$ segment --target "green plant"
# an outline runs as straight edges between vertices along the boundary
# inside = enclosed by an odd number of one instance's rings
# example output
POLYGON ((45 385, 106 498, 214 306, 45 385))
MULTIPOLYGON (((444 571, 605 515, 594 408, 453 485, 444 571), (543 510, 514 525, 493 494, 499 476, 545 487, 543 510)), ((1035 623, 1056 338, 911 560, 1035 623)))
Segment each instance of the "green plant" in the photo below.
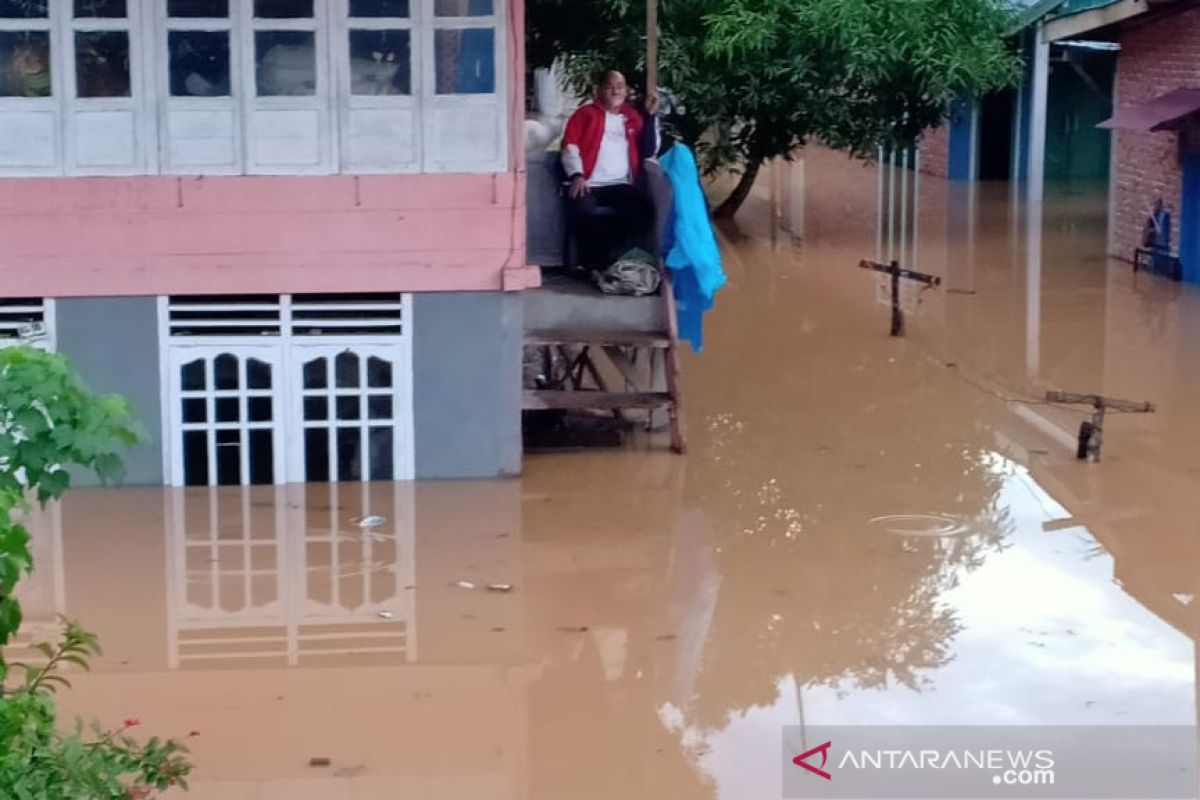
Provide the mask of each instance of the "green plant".
MULTIPOLYGON (((950 102, 964 96, 977 96, 1016 81, 1020 61, 1004 39, 1013 15, 1011 0, 660 0, 660 77, 684 109, 675 121, 686 140, 698 148, 707 173, 730 169, 741 172, 741 180, 716 215, 731 216, 748 195, 762 164, 773 157, 788 158, 811 137, 861 156, 873 154, 880 144, 907 146, 946 118, 950 102)), ((622 68, 637 82, 644 74, 644 3, 639 0, 529 0, 529 63, 540 66, 565 56, 571 81, 581 90, 604 68, 622 68)))
POLYGON ((178 742, 153 738, 140 743, 128 732, 139 723, 131 719, 115 730, 93 726, 87 735, 79 724, 72 734, 59 731, 54 696, 58 688, 71 685, 61 673, 64 664, 86 669, 100 650, 95 636, 67 619, 59 643, 35 643, 31 649, 43 659, 36 663, 7 662, 4 651, 22 624, 21 608, 15 594, 18 582, 32 567, 29 533, 18 520, 33 498, 41 504, 60 497, 70 485, 70 466, 93 469, 105 482, 119 477, 123 466, 115 448, 134 444, 141 438, 123 398, 90 394, 65 357, 20 347, 0 350, 0 797, 32 800, 143 800, 172 785, 185 786, 190 767, 178 742), (12 681, 15 670, 24 674, 19 682, 12 681))

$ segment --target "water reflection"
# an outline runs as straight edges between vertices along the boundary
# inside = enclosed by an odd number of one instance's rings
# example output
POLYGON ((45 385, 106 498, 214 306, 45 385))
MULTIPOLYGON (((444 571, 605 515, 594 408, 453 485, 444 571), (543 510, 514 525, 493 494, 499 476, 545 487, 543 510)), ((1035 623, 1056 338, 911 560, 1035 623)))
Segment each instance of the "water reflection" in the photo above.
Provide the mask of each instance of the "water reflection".
POLYGON ((167 514, 169 553, 167 583, 171 604, 168 616, 168 663, 171 668, 217 660, 277 662, 292 665, 347 655, 392 654, 415 660, 413 518, 411 485, 329 484, 308 486, 254 487, 227 490, 195 489, 169 494, 167 514))

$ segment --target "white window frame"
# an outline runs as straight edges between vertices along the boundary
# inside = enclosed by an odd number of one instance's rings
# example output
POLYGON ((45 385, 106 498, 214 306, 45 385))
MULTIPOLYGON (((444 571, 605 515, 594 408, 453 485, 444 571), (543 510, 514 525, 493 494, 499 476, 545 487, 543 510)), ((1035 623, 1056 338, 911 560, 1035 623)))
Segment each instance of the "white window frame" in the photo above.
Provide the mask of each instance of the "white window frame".
POLYGON ((64 173, 68 175, 119 176, 157 172, 157 152, 153 116, 147 110, 154 85, 143 39, 147 25, 152 21, 154 15, 145 13, 145 4, 156 0, 126 0, 126 18, 74 18, 74 0, 50 0, 52 17, 59 32, 62 95, 64 151, 61 155, 64 173), (75 42, 77 33, 126 31, 128 37, 130 65, 130 93, 128 97, 78 97, 75 42), (89 163, 80 157, 87 140, 95 138, 96 132, 85 129, 87 117, 116 117, 125 113, 131 117, 131 160, 124 163, 89 163))
POLYGON ((231 0, 228 20, 166 17, 166 0, 127 0, 127 19, 73 18, 73 0, 51 0, 48 18, 0 20, 0 31, 47 30, 50 38, 52 96, 47 98, 0 98, 0 114, 26 113, 26 124, 52 130, 53 163, 14 164, 0 168, 0 177, 67 175, 261 175, 451 173, 493 173, 508 170, 510 95, 508 64, 511 34, 507 0, 494 0, 492 16, 434 17, 435 0, 410 0, 410 18, 348 18, 348 0, 314 0, 314 17, 303 19, 259 19, 252 17, 254 0, 231 0), (174 97, 170 95, 168 32, 172 30, 227 30, 230 36, 230 97, 174 97), (357 96, 351 94, 348 30, 410 29, 411 33, 411 95, 357 96), (313 96, 257 97, 254 63, 254 32, 266 30, 301 30, 314 32, 317 91, 313 96), (437 30, 493 29, 496 89, 492 94, 440 95, 436 93, 435 34, 437 30), (74 33, 78 30, 129 30, 131 95, 127 98, 75 98, 74 33), (87 142, 89 121, 102 126, 104 114, 113 122, 119 114, 132 114, 132 159, 130 163, 88 163, 79 156, 87 142), (263 127, 285 132, 306 113, 315 119, 314 157, 307 163, 283 163, 270 160, 271 147, 258 148, 263 127), (393 135, 404 113, 412 114, 411 146, 375 157, 355 157, 352 137, 369 111, 382 112, 367 127, 376 126, 391 113, 390 127, 373 128, 376 140, 393 135), (177 151, 174 129, 191 126, 189 136, 227 141, 230 158, 186 157, 177 151), (37 115, 48 115, 52 123, 37 122, 37 115))
POLYGON ((51 79, 51 95, 47 97, 0 97, 0 116, 10 119, 17 114, 44 116, 50 117, 52 132, 51 154, 51 164, 31 164, 0 167, 0 176, 14 175, 27 176, 54 175, 61 174, 63 158, 63 120, 62 99, 65 95, 64 84, 64 66, 66 62, 63 53, 61 26, 57 25, 55 11, 63 1, 47 0, 49 9, 47 17, 37 18, 0 19, 0 32, 44 31, 48 33, 51 79))
MULTIPOLYGON (((230 16, 223 18, 168 17, 168 0, 158 0, 152 32, 146 37, 153 54, 149 61, 159 79, 159 101, 157 105, 158 149, 163 172, 168 174, 201 172, 207 175, 240 174, 245 161, 243 116, 239 95, 244 82, 241 38, 242 32, 235 19, 238 0, 229 0, 230 16), (230 95, 215 97, 174 96, 171 92, 169 35, 172 31, 226 32, 229 38, 230 95), (208 133, 214 141, 228 140, 231 156, 223 162, 210 159, 176 157, 176 132, 190 126, 196 133, 208 133), (227 115, 230 121, 228 137, 218 137, 221 115, 227 115)), ((199 137, 177 136, 181 140, 199 137)))
MULTIPOLYGON (((249 332, 245 336, 215 335, 171 336, 170 298, 158 297, 163 457, 163 472, 165 485, 184 486, 182 433, 185 429, 182 419, 179 366, 195 358, 228 352, 242 359, 255 356, 272 364, 274 477, 276 485, 305 482, 303 399, 301 368, 316 350, 331 352, 349 350, 363 357, 386 356, 393 364, 393 454, 393 481, 407 481, 415 479, 415 431, 412 345, 414 328, 412 294, 401 294, 400 305, 401 334, 376 335, 368 334, 300 335, 293 333, 293 312, 307 307, 286 294, 280 296, 278 305, 243 306, 255 310, 279 308, 279 318, 277 335, 260 335, 252 329, 263 324, 244 323, 249 332), (254 353, 273 353, 269 358, 254 353)), ((372 309, 371 304, 345 305, 324 305, 325 311, 372 309)), ((243 486, 250 485, 246 448, 243 443, 241 477, 243 486)), ((364 403, 360 430, 371 428, 364 403)), ((211 446, 209 456, 210 481, 216 469, 211 446)), ((241 425, 245 428, 247 414, 242 403, 241 425)), ((211 406, 207 414, 208 425, 215 424, 211 406)), ((336 472, 330 473, 329 483, 339 483, 336 472)), ((364 481, 370 480, 369 467, 363 467, 364 481)), ((361 446, 366 453, 370 441, 364 438, 361 446)), ((376 321, 376 326, 387 326, 390 321, 376 321)), ((354 327, 372 328, 369 322, 354 327)), ((301 319, 295 327, 309 324, 301 319)))
POLYGON ((240 46, 241 77, 238 96, 241 102, 244 149, 244 173, 250 175, 278 175, 329 174, 332 166, 333 115, 331 105, 335 95, 331 84, 329 0, 314 0, 314 17, 271 19, 253 17, 254 0, 231 0, 231 13, 237 13, 237 25, 241 29, 240 46), (309 32, 313 34, 316 87, 313 95, 281 96, 258 96, 255 66, 255 41, 257 33, 268 31, 309 32), (315 114, 317 121, 314 161, 310 164, 272 165, 265 158, 271 146, 259 150, 260 132, 258 126, 274 118, 272 126, 278 130, 292 127, 284 121, 288 118, 296 119, 305 113, 315 114))
POLYGON ((409 0, 409 17, 349 17, 350 0, 331 0, 332 12, 330 49, 334 59, 336 90, 334 101, 337 112, 339 135, 338 155, 342 172, 354 174, 386 173, 390 174, 418 172, 422 162, 422 147, 421 56, 424 37, 420 34, 423 0, 409 0), (408 30, 410 38, 410 93, 406 95, 353 95, 349 35, 352 30, 408 30), (360 118, 372 112, 412 115, 409 133, 412 143, 409 157, 373 161, 354 158, 354 142, 360 118))
POLYGON ((423 107, 421 116, 422 138, 426 145, 422 171, 430 173, 482 173, 501 172, 508 168, 508 110, 509 92, 508 55, 509 23, 506 0, 493 0, 493 14, 489 16, 434 17, 436 0, 414 0, 423 10, 421 33, 423 58, 421 88, 423 107), (495 90, 493 94, 438 94, 436 90, 436 55, 435 38, 437 30, 464 30, 469 29, 490 29, 494 30, 495 90), (496 149, 491 157, 470 158, 469 151, 440 155, 432 145, 445 141, 448 132, 442 129, 440 122, 444 119, 455 120, 454 112, 459 112, 458 118, 476 124, 481 113, 494 112, 494 125, 475 127, 473 133, 485 142, 494 142, 496 149))

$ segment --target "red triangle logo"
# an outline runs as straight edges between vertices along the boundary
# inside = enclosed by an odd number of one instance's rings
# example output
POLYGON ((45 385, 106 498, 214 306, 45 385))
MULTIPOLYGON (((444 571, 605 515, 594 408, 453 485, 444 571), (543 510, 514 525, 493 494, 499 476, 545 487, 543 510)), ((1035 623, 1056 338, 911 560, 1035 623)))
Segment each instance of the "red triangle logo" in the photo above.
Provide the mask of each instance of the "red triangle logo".
POLYGON ((827 742, 811 749, 797 756, 793 759, 793 763, 827 780, 831 780, 831 775, 823 769, 827 762, 828 756, 828 752, 831 746, 831 740, 827 742), (821 762, 819 768, 808 763, 806 759, 812 757, 818 753, 821 753, 821 762))

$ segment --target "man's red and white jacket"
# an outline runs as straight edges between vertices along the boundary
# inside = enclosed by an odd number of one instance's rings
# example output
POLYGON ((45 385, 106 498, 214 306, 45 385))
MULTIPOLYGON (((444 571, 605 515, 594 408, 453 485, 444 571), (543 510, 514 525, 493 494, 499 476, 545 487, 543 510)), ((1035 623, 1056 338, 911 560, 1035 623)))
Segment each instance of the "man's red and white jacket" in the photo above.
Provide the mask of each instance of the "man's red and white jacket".
MULTIPOLYGON (((562 141, 562 159, 564 169, 569 177, 582 174, 586 181, 591 179, 596 166, 605 132, 607 110, 600 102, 594 101, 579 108, 568 121, 562 141)), ((642 134, 646 126, 642 114, 627 102, 617 111, 624 117, 626 139, 628 143, 630 175, 635 181, 638 177, 643 156, 642 134)))

